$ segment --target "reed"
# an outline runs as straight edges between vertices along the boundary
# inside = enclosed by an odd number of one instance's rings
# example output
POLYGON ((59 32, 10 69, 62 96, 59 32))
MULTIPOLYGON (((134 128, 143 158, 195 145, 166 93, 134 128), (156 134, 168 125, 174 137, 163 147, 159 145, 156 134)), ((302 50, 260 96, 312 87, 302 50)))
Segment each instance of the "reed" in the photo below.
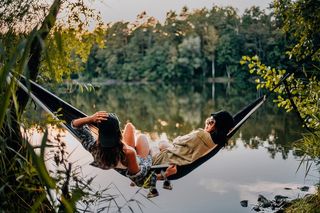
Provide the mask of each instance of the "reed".
MULTIPOLYGON (((46 212, 44 211, 52 212, 53 210, 52 206, 47 198, 46 187, 41 180, 42 172, 34 166, 32 159, 32 150, 28 148, 28 141, 22 137, 17 141, 17 135, 20 135, 20 129, 13 128, 13 123, 20 123, 21 112, 19 112, 19 107, 16 95, 17 84, 13 81, 7 81, 10 72, 16 75, 26 70, 27 54, 30 39, 21 39, 16 47, 9 56, 4 57, 4 55, 1 56, 0 71, 0 92, 1 96, 0 109, 0 191, 0 210, 6 212, 14 211, 21 212, 32 211, 46 212)), ((5 49, 3 44, 0 44, 1 45, 0 49, 5 49)))

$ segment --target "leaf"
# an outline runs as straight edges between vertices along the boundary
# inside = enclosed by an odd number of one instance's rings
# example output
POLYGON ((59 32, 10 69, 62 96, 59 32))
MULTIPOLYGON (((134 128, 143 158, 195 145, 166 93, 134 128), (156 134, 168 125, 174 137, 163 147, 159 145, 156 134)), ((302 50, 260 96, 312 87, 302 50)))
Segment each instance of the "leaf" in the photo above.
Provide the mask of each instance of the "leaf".
POLYGON ((55 30, 54 34, 54 38, 57 46, 58 51, 60 52, 61 56, 63 56, 63 43, 62 36, 60 31, 55 30))
MULTIPOLYGON (((2 128, 4 121, 7 110, 6 110, 8 107, 10 102, 10 98, 12 95, 12 88, 13 88, 15 83, 14 80, 11 80, 9 86, 6 88, 2 94, 2 100, 0 104, 0 129, 2 128)), ((4 74, 3 72, 2 74, 4 74)))
POLYGON ((44 200, 45 202, 46 198, 46 193, 41 193, 39 197, 34 201, 36 202, 33 202, 33 204, 30 210, 30 212, 40 212, 40 209, 39 209, 41 206, 44 200))
POLYGON ((79 88, 82 94, 84 92, 83 87, 80 83, 79 86, 79 88))
POLYGON ((35 152, 32 146, 28 143, 27 142, 27 147, 31 155, 32 159, 34 165, 37 170, 37 172, 39 175, 44 184, 48 187, 48 191, 50 189, 54 189, 55 187, 55 182, 49 175, 48 171, 47 171, 43 156, 43 154, 44 146, 45 146, 48 134, 48 133, 47 129, 42 139, 41 146, 41 157, 38 156, 35 152))
POLYGON ((64 207, 64 211, 69 213, 73 213, 74 211, 73 205, 62 195, 61 197, 61 201, 64 207))
POLYGON ((306 157, 306 155, 304 155, 300 161, 300 162, 296 171, 296 174, 298 172, 304 161, 306 157))

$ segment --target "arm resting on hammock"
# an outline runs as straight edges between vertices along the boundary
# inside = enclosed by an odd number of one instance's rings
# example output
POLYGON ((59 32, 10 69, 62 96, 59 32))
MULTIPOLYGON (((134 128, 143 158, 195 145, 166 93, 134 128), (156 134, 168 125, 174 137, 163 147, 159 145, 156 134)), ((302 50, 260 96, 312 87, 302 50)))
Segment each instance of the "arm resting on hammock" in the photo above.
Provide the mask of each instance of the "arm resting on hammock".
POLYGON ((107 113, 105 112, 96 112, 96 113, 90 116, 85 117, 81 118, 75 119, 71 122, 71 127, 76 131, 81 143, 86 150, 91 151, 91 149, 96 142, 96 141, 92 135, 90 130, 88 126, 86 125, 88 124, 96 122, 99 122, 106 119, 107 113))

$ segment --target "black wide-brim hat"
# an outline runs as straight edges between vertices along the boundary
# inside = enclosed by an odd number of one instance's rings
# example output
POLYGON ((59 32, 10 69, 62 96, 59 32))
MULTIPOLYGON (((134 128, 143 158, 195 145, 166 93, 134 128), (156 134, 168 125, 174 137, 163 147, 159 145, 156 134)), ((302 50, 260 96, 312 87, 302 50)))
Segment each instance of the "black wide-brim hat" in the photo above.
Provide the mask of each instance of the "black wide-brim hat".
POLYGON ((235 124, 234 120, 232 116, 229 112, 225 111, 220 111, 216 112, 211 114, 211 115, 215 120, 216 121, 215 125, 218 130, 221 131, 225 132, 226 134, 233 128, 235 124))
POLYGON ((120 123, 116 114, 112 113, 108 113, 108 115, 107 120, 103 121, 102 122, 98 124, 99 132, 99 141, 102 147, 106 148, 110 148, 118 146, 121 142, 120 139, 121 130, 120 129, 120 123))

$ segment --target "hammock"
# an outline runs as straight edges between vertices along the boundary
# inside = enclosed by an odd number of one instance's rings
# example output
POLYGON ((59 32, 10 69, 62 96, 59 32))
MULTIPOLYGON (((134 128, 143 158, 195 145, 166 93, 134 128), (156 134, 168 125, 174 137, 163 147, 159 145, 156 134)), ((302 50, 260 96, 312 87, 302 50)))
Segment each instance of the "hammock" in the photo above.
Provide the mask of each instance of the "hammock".
MULTIPOLYGON (((20 88, 28 94, 32 99, 36 103, 55 118, 63 121, 61 125, 69 131, 75 138, 79 139, 77 134, 71 126, 71 120, 82 117, 86 117, 87 115, 49 91, 44 88, 38 84, 30 80, 28 80, 24 77, 21 77, 17 82, 20 88)), ((268 94, 260 97, 234 115, 235 126, 227 135, 228 139, 232 137, 237 131, 254 112, 265 102, 268 94)), ((186 175, 199 166, 215 155, 222 147, 218 146, 206 155, 197 160, 190 164, 177 167, 177 173, 169 177, 170 180, 178 179, 186 175)), ((166 169, 169 165, 156 165, 151 167, 151 171, 158 173, 166 169)), ((94 124, 90 124, 89 127, 94 135, 97 137, 98 133, 98 127, 94 124)), ((279 86, 284 79, 288 77, 287 75, 276 85, 274 89, 279 86)))

